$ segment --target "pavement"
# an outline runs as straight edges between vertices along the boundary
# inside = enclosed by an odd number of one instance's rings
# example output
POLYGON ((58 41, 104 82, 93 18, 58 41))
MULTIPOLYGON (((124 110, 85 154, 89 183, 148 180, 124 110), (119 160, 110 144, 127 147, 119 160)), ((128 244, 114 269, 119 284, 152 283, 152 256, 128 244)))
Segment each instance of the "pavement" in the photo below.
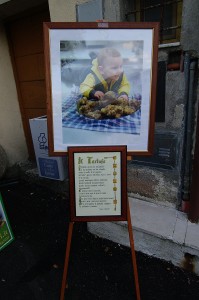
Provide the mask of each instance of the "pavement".
MULTIPOLYGON (((11 243, 0 252, 0 300, 7 300, 57 300, 60 296, 61 285, 69 220, 69 201, 67 188, 59 192, 52 189, 56 182, 51 180, 45 181, 47 185, 42 185, 21 179, 15 181, 5 182, 0 182, 0 189, 6 210, 15 238, 11 243)), ((136 299, 130 248, 95 235, 88 232, 86 223, 76 223, 74 227, 71 250, 65 299, 100 300, 125 300, 136 299)), ((198 299, 199 291, 199 277, 192 272, 178 268, 169 263, 136 251, 141 299, 182 299, 193 300, 198 299)))
MULTIPOLYGON (((135 248, 136 250, 151 256, 156 257, 171 262, 176 266, 185 268, 199 275, 199 224, 192 223, 187 219, 187 214, 177 210, 173 204, 169 206, 162 202, 152 203, 148 201, 136 198, 133 194, 129 193, 128 198, 130 206, 131 216, 134 234, 135 248)), ((126 222, 92 222, 88 224, 88 231, 100 237, 105 238, 125 246, 129 246, 129 241, 128 228, 126 222)), ((50 187, 53 191, 68 194, 68 184, 67 173, 66 175, 66 179, 63 181, 49 180, 39 177, 36 165, 24 163, 26 164, 21 165, 21 173, 24 180, 38 184, 48 188, 50 187)), ((129 183, 132 178, 128 178, 129 183)))
MULTIPOLYGON (((131 219, 134 232, 135 248, 136 250, 151 256, 166 260, 171 262, 178 267, 187 268, 195 273, 199 275, 199 224, 190 222, 187 217, 187 214, 177 210, 175 208, 149 202, 134 198, 129 196, 130 209, 131 213, 131 219)), ((128 230, 126 222, 108 222, 106 223, 89 223, 88 228, 89 232, 123 245, 129 246, 129 241, 128 230)))

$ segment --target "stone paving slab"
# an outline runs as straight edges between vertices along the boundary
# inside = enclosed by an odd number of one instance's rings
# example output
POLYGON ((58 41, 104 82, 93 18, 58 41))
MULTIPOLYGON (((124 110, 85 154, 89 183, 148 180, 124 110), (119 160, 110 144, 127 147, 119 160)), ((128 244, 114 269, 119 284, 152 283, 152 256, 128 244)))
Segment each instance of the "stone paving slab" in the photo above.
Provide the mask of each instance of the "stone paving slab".
POLYGON ((176 210, 170 208, 166 208, 149 202, 138 200, 140 199, 129 198, 131 213, 134 226, 139 229, 150 234, 153 234, 157 236, 169 239, 172 239, 175 227, 176 221, 176 210))
POLYGON ((173 240, 175 243, 184 244, 185 242, 185 236, 187 228, 187 220, 180 218, 177 217, 176 220, 176 222, 173 235, 173 240))
POLYGON ((156 204, 140 200, 139 199, 129 198, 129 200, 134 228, 141 230, 147 233, 155 235, 166 239, 170 239, 177 243, 181 244, 185 246, 192 247, 199 250, 199 224, 191 223, 188 219, 186 214, 177 210, 173 208, 165 207, 157 205, 156 204))
POLYGON ((186 245, 194 248, 195 249, 199 250, 199 224, 192 223, 189 221, 188 220, 187 233, 186 231, 185 243, 186 245))

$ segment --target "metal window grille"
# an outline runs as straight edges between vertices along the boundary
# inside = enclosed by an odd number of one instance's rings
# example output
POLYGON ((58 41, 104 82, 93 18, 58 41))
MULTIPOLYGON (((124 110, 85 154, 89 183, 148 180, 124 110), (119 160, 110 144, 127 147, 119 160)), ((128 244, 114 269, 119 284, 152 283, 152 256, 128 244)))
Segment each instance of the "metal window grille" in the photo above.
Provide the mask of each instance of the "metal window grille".
POLYGON ((155 21, 156 22, 160 22, 160 43, 166 42, 170 42, 179 41, 180 37, 181 26, 182 4, 183 0, 175 0, 171 1, 165 0, 134 0, 133 6, 133 10, 128 12, 126 16, 127 21, 135 21, 133 22, 142 21, 151 22, 155 21))

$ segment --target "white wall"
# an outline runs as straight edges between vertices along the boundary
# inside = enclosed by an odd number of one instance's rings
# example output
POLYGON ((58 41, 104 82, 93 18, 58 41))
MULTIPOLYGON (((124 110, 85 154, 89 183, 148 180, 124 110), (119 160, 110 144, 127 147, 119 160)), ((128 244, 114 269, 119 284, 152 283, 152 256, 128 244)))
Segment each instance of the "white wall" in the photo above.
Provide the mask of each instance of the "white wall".
POLYGON ((4 149, 7 155, 10 167, 17 162, 27 160, 28 156, 27 148, 23 129, 16 88, 8 47, 7 40, 3 26, 0 25, 0 85, 1 89, 0 98, 0 144, 4 149))

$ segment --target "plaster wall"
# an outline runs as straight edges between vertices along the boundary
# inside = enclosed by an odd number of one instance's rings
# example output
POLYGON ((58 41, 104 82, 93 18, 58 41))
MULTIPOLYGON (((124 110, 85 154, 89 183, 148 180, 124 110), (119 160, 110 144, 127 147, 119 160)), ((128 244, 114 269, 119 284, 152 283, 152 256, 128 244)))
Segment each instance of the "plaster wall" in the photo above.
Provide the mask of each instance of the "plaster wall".
POLYGON ((48 0, 49 6, 50 15, 51 19, 51 22, 76 22, 76 5, 88 2, 87 0, 48 0))
MULTIPOLYGON (((176 167, 172 170, 168 170, 152 168, 145 166, 130 165, 128 168, 128 191, 137 198, 165 204, 169 206, 171 205, 176 206, 180 205, 181 201, 180 197, 181 191, 181 173, 182 161, 183 133, 185 114, 185 76, 184 72, 178 71, 167 71, 165 85, 166 89, 165 98, 165 122, 157 123, 155 126, 156 130, 163 130, 166 132, 175 132, 178 137, 178 141, 176 163, 176 167)), ((169 62, 169 56, 177 51, 181 50, 187 52, 187 51, 195 57, 198 57, 199 53, 199 42, 197 30, 199 26, 199 1, 195 0, 192 1, 184 0, 183 3, 181 39, 179 45, 180 46, 166 45, 159 47, 159 61, 169 62)), ((198 100, 198 96, 191 101, 195 101, 196 113, 197 115, 198 100)), ((193 118, 196 116, 193 112, 193 118)))
POLYGON ((128 165, 127 172, 127 184, 128 194, 134 198, 147 201, 164 205, 165 206, 174 207, 175 209, 178 196, 178 191, 179 179, 176 173, 172 171, 168 170, 157 169, 144 166, 128 165))
POLYGON ((121 20, 121 14, 122 10, 121 9, 120 2, 117 0, 106 0, 108 1, 104 1, 104 19, 110 22, 120 22, 121 20))
MULTIPOLYGON (((76 14, 76 5, 80 5, 84 3, 89 2, 88 0, 48 0, 51 19, 52 22, 60 21, 61 22, 76 22, 77 19, 76 14)), ((124 10, 123 6, 126 4, 118 0, 105 0, 103 4, 103 11, 104 19, 110 22, 114 22, 118 21, 118 22, 124 19, 124 10)))
POLYGON ((16 88, 9 52, 7 41, 5 33, 3 26, 0 25, 0 66, 1 64, 0 73, 0 85, 1 89, 0 100, 0 143, 6 153, 10 167, 19 161, 23 161, 27 160, 28 156, 27 148, 23 129, 16 88))
POLYGON ((181 41, 182 46, 184 51, 192 51, 197 52, 198 55, 199 53, 199 41, 198 37, 199 19, 199 1, 197 0, 191 0, 193 1, 187 0, 183 0, 183 7, 182 20, 181 41))
POLYGON ((167 128, 165 129, 179 131, 182 129, 182 124, 184 116, 184 106, 185 98, 184 100, 185 94, 184 96, 185 90, 185 77, 183 72, 179 71, 167 71, 166 75, 165 86, 165 122, 156 123, 156 129, 167 128))
POLYGON ((185 82, 184 73, 180 71, 168 71, 166 74, 166 91, 165 100, 166 104, 165 113, 165 122, 160 123, 156 123, 156 131, 160 131, 177 133, 176 156, 175 165, 171 170, 167 170, 160 166, 159 168, 140 165, 130 164, 128 166, 128 192, 137 198, 156 203, 162 203, 167 206, 171 206, 175 207, 180 203, 179 192, 181 176, 180 170, 181 166, 182 147, 183 137, 183 125, 182 127, 184 116, 184 104, 185 82))

